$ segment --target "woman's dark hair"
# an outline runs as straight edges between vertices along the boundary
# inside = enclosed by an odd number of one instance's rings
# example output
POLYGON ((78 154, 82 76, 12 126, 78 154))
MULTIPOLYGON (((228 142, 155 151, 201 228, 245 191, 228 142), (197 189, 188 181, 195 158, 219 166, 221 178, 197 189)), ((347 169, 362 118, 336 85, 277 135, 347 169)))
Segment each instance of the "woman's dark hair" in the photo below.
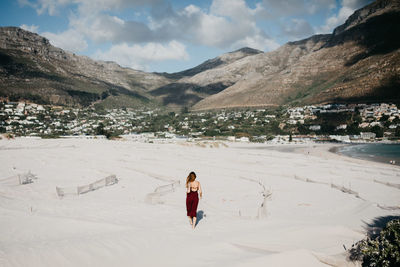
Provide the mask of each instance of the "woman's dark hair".
POLYGON ((196 176, 195 172, 191 171, 193 172, 190 172, 186 180, 186 187, 187 187, 189 182, 193 182, 196 178, 196 176))

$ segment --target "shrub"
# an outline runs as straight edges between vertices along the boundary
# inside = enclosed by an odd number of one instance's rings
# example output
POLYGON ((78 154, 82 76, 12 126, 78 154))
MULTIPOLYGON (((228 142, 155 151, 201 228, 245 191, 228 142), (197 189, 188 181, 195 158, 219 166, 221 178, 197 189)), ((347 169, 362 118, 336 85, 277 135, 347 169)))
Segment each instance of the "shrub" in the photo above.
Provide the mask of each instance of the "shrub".
POLYGON ((3 136, 9 140, 12 139, 14 139, 14 135, 10 133, 7 133, 3 136))
POLYGON ((387 223, 386 227, 384 228, 376 238, 368 238, 360 241, 356 243, 350 251, 350 259, 362 261, 362 266, 370 266, 389 267, 400 266, 400 219, 396 219, 387 223))
POLYGON ((44 134, 39 136, 43 139, 55 139, 60 138, 60 135, 58 134, 53 133, 51 134, 44 134))
POLYGON ((396 137, 400 137, 400 126, 397 126, 395 131, 395 135, 396 137))
POLYGON ((384 130, 382 129, 384 128, 382 128, 377 125, 374 126, 369 130, 374 133, 375 133, 377 138, 383 137, 384 130))

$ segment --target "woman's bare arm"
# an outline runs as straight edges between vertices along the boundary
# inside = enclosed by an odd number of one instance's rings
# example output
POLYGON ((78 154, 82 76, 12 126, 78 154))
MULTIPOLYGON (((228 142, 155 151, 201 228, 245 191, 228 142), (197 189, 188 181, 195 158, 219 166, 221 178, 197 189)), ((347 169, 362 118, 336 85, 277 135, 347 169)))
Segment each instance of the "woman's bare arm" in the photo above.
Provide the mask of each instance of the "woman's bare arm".
POLYGON ((198 182, 198 188, 199 186, 198 190, 200 195, 200 198, 202 198, 202 190, 200 182, 198 182))
POLYGON ((190 193, 190 183, 187 183, 186 186, 187 191, 186 189, 187 193, 190 193))

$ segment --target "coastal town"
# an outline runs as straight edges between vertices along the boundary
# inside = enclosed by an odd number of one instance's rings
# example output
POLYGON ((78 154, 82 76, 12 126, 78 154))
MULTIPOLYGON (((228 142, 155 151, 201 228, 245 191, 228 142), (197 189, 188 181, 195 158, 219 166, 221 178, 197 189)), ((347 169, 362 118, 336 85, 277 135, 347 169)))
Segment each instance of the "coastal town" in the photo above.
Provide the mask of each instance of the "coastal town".
POLYGON ((38 136, 43 138, 74 137, 118 138, 120 136, 149 140, 153 138, 173 139, 214 138, 232 141, 253 142, 269 142, 273 143, 321 141, 356 142, 381 141, 398 141, 400 137, 400 112, 395 104, 380 103, 376 104, 332 104, 282 108, 273 110, 263 109, 205 111, 201 112, 190 112, 186 107, 177 113, 163 109, 151 109, 145 108, 133 109, 129 108, 105 110, 97 107, 75 108, 35 104, 36 103, 1 101, 0 106, 0 133, 7 137, 22 136, 38 136))

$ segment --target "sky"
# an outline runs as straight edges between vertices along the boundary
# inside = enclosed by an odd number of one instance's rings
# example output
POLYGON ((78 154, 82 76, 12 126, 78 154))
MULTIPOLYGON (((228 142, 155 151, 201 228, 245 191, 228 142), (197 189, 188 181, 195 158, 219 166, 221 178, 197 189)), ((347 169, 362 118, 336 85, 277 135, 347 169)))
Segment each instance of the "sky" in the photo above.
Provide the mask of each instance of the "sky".
POLYGON ((97 60, 115 61, 122 66, 150 72, 176 72, 194 67, 208 59, 245 47, 255 48, 266 52, 274 50, 287 42, 306 38, 314 34, 331 33, 335 27, 343 23, 356 10, 373 1, 370 0, 216 0, 180 1, 156 0, 0 0, 0 26, 16 26, 39 34, 49 39, 51 44, 79 55, 85 55, 97 60))

